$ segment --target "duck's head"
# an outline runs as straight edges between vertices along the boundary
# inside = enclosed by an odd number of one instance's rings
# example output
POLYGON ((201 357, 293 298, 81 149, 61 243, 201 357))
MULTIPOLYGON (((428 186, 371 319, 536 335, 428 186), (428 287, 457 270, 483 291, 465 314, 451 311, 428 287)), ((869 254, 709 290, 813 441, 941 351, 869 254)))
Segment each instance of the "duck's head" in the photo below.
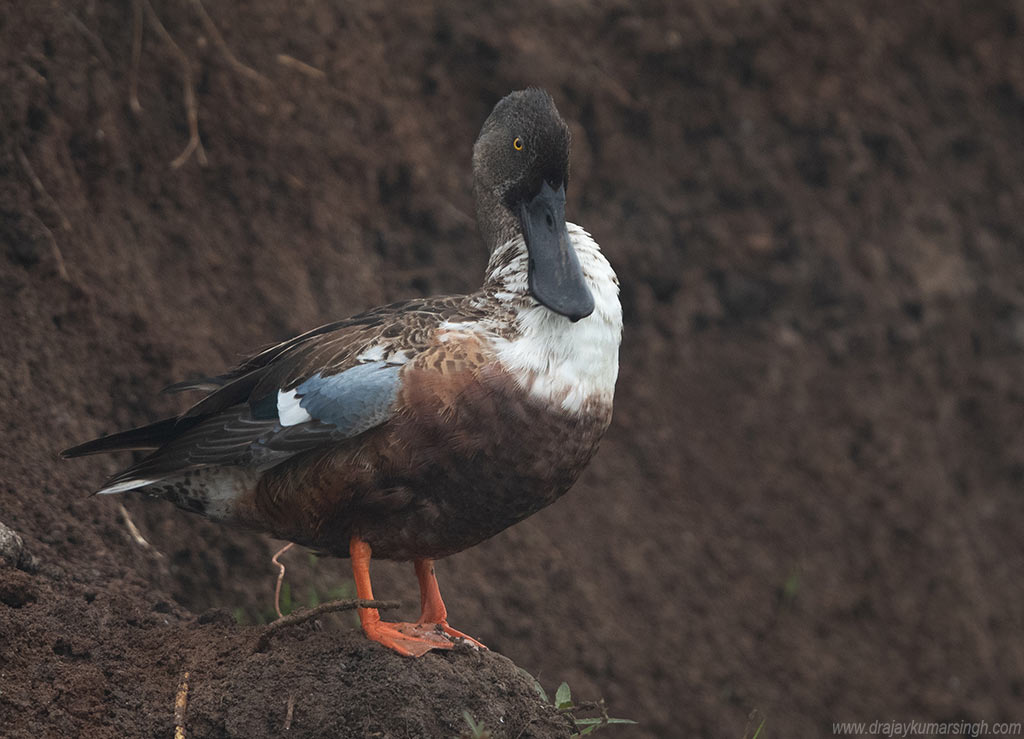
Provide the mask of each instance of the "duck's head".
POLYGON ((528 251, 528 287, 532 296, 545 307, 574 321, 590 315, 595 305, 593 296, 585 281, 580 264, 569 237, 565 219, 565 194, 568 183, 570 134, 551 97, 543 90, 533 88, 511 93, 499 101, 484 124, 473 150, 474 191, 479 228, 491 251, 522 235, 528 251))

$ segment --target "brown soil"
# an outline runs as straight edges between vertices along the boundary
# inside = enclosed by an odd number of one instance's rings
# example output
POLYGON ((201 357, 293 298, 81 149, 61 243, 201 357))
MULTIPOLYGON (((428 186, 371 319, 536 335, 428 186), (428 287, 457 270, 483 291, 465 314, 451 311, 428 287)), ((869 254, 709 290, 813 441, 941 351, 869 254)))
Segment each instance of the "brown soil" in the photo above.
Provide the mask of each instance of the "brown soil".
MULTIPOLYGON (((578 698, 606 698, 612 714, 640 721, 614 736, 740 737, 764 715, 766 736, 830 736, 832 720, 1024 721, 1024 539, 1024 261, 1024 15, 1018 2, 875 2, 511 3, 472 11, 457 3, 206 3, 232 51, 267 77, 260 83, 230 64, 191 2, 154 3, 167 29, 191 60, 207 166, 168 167, 188 141, 179 57, 148 22, 138 72, 140 113, 130 111, 132 3, 9 2, 0 20, 0 520, 25 540, 0 569, 0 735, 9 736, 172 737, 175 693, 189 670, 188 737, 281 736, 292 703, 291 736, 454 736, 465 729, 464 709, 502 736, 567 736, 568 723, 542 704, 505 655, 551 690, 566 679, 578 698), (471 216, 468 152, 480 123, 500 95, 529 83, 548 87, 575 131, 570 214, 602 243, 622 280, 627 325, 613 426, 597 458, 574 491, 554 507, 438 567, 453 623, 495 650, 403 660, 362 640, 347 613, 258 643, 272 598, 276 541, 224 529, 156 502, 124 500, 148 547, 135 541, 115 500, 87 495, 124 460, 57 461, 58 448, 177 410, 181 399, 156 394, 166 383, 226 367, 247 350, 390 299, 475 288, 485 263, 471 216)), ((291 595, 300 603, 328 597, 349 582, 345 563, 286 554, 291 595)), ((416 607, 411 567, 377 563, 376 592, 416 607)))

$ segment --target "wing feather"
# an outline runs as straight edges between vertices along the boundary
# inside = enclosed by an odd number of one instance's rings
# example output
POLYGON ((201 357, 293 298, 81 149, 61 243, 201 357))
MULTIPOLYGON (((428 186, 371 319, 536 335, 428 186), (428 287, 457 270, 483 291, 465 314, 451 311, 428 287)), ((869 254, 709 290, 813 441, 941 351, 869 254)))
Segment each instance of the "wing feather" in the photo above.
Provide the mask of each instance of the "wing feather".
POLYGON ((402 363, 415 358, 430 347, 439 324, 470 311, 464 298, 454 297, 396 303, 317 328, 258 352, 222 375, 171 385, 171 391, 204 389, 210 392, 179 417, 83 444, 66 451, 68 456, 120 449, 157 447, 153 453, 107 481, 106 490, 126 490, 211 465, 236 465, 269 468, 294 455, 356 436, 385 422, 393 415, 401 384, 402 363), (309 416, 295 415, 299 423, 282 422, 279 393, 287 392, 309 416))

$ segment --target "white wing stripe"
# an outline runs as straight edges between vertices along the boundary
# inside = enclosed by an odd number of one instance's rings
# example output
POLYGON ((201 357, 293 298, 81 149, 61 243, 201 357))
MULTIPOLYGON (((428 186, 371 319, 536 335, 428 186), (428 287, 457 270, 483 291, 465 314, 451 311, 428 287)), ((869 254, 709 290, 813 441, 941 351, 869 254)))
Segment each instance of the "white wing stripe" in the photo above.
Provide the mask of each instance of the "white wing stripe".
POLYGON ((278 416, 283 427, 291 426, 307 422, 312 420, 311 416, 301 405, 295 389, 286 391, 282 390, 278 392, 277 402, 278 416))

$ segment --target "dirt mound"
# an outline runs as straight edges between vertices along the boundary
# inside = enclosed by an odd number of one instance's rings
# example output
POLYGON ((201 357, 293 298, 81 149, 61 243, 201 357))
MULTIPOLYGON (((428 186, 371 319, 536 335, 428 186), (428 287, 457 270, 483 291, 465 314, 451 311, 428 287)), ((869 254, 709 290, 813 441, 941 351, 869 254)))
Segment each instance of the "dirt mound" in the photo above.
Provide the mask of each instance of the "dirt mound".
POLYGON ((568 737, 573 727, 569 717, 542 702, 531 678, 494 651, 433 654, 415 661, 405 660, 364 639, 358 630, 328 630, 297 626, 266 640, 258 628, 240 629, 229 611, 213 609, 195 618, 167 600, 153 602, 140 583, 107 583, 100 588, 11 569, 0 570, 0 619, 6 643, 4 702, 4 736, 169 736, 178 722, 194 737, 315 736, 457 736, 470 729, 463 713, 510 736, 568 737), (182 711, 175 713, 175 699, 182 694, 182 711))
MULTIPOLYGON (((208 6, 217 34, 194 3, 154 4, 173 43, 147 18, 136 75, 132 63, 132 4, 20 3, 0 16, 0 520, 23 537, 0 569, 0 725, 5 735, 170 736, 181 675, 190 671, 189 736, 280 735, 293 696, 291 735, 452 735, 464 730, 463 709, 500 734, 564 735, 569 728, 500 655, 449 654, 406 663, 361 641, 343 616, 256 647, 272 599, 276 542, 224 529, 161 504, 87 496, 119 460, 58 463, 56 450, 94 435, 154 419, 181 407, 161 386, 229 366, 245 351, 390 299, 474 289, 486 260, 475 232, 468 178, 471 141, 495 100, 529 83, 549 88, 575 134, 569 216, 593 232, 619 273, 627 324, 613 426, 593 465, 566 499, 500 536, 437 566, 452 621, 553 688, 565 679, 579 698, 606 698, 613 714, 640 720, 617 736, 742 736, 756 710, 778 736, 829 735, 832 721, 890 719, 1017 721, 1024 696, 1024 603, 1019 586, 1024 469, 1024 267, 1019 256, 1024 237, 1024 21, 1017 3, 625 3, 510 4, 468 10, 456 3, 208 6), (189 59, 202 147, 172 169, 190 139, 179 50, 189 59)), ((289 554, 290 600, 307 605, 344 593, 346 564, 289 554)), ((410 567, 375 565, 376 593, 417 605, 410 567)))

